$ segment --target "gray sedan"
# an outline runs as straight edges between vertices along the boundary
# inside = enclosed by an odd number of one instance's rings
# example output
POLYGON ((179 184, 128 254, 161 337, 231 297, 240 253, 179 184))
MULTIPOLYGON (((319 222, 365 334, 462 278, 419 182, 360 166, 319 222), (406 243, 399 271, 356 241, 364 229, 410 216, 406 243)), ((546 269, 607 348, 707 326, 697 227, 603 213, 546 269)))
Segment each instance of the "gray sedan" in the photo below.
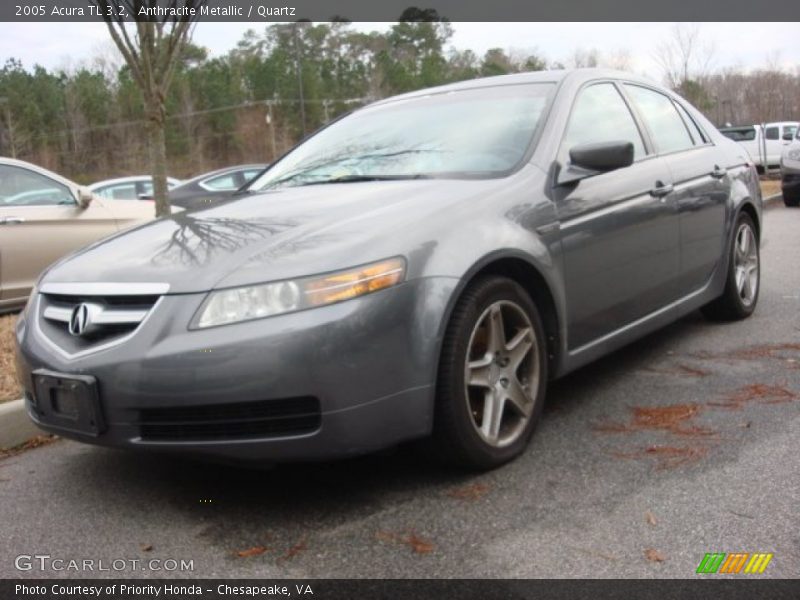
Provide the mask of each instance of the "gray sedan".
POLYGON ((427 438, 435 454, 471 468, 492 468, 523 452, 541 412, 547 383, 700 307, 712 319, 745 319, 758 301, 761 200, 755 169, 740 146, 724 137, 687 101, 650 82, 619 71, 582 70, 523 74, 460 83, 379 101, 335 122, 295 148, 250 185, 248 195, 214 207, 175 215, 95 244, 49 268, 17 325, 19 369, 31 418, 43 428, 88 443, 265 462, 352 456, 410 440, 427 438))

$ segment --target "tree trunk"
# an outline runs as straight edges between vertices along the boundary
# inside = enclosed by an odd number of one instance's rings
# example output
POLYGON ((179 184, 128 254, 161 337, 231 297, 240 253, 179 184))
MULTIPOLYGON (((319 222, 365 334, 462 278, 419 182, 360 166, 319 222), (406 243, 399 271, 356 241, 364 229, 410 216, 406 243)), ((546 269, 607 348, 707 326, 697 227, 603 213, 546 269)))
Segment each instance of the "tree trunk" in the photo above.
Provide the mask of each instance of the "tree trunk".
POLYGON ((165 132, 164 111, 163 107, 158 105, 154 102, 148 118, 149 134, 150 169, 153 180, 155 207, 156 217, 165 216, 171 214, 170 205, 168 195, 166 145, 165 132))

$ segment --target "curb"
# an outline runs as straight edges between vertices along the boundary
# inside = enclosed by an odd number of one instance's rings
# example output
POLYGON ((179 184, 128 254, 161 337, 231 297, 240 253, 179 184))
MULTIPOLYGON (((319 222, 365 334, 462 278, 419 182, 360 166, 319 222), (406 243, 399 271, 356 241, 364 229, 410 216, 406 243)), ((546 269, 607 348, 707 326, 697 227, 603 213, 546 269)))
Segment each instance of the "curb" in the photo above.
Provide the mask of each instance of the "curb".
POLYGON ((762 198, 762 203, 765 207, 766 206, 775 202, 781 199, 782 199, 782 193, 777 193, 764 198, 762 198))
POLYGON ((42 435, 44 433, 35 426, 28 416, 23 399, 13 401, 0 403, 0 449, 12 448, 21 444, 38 435, 42 435))

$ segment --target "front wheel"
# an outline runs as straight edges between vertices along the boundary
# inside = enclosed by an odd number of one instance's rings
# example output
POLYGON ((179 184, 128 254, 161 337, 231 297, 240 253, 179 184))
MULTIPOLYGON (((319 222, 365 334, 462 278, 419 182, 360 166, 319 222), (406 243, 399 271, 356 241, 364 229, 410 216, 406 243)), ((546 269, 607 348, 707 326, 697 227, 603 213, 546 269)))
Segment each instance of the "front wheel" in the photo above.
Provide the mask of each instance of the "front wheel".
POLYGON ((759 243, 752 217, 743 211, 737 218, 733 243, 731 247, 726 285, 722 295, 702 309, 705 316, 712 320, 739 320, 749 317, 753 312, 758 301, 760 282, 760 262, 759 243))
POLYGON ((547 379, 547 354, 545 337, 537 308, 523 288, 513 281, 503 277, 491 276, 472 283, 459 300, 447 329, 440 362, 434 432, 434 440, 441 455, 453 463, 476 469, 489 469, 509 461, 521 453, 527 445, 543 406, 547 379))

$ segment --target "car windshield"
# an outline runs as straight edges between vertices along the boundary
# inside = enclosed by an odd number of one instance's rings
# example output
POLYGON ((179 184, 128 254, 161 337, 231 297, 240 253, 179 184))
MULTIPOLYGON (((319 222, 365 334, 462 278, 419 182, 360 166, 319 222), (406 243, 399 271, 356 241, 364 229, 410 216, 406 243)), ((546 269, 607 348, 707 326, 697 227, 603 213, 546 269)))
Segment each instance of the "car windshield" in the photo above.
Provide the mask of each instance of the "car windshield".
POLYGON ((332 124, 297 147, 249 186, 249 191, 260 191, 278 187, 354 181, 446 177, 491 177, 505 174, 519 163, 529 146, 554 86, 550 84, 525 84, 449 92, 398 100, 360 110, 332 124))

